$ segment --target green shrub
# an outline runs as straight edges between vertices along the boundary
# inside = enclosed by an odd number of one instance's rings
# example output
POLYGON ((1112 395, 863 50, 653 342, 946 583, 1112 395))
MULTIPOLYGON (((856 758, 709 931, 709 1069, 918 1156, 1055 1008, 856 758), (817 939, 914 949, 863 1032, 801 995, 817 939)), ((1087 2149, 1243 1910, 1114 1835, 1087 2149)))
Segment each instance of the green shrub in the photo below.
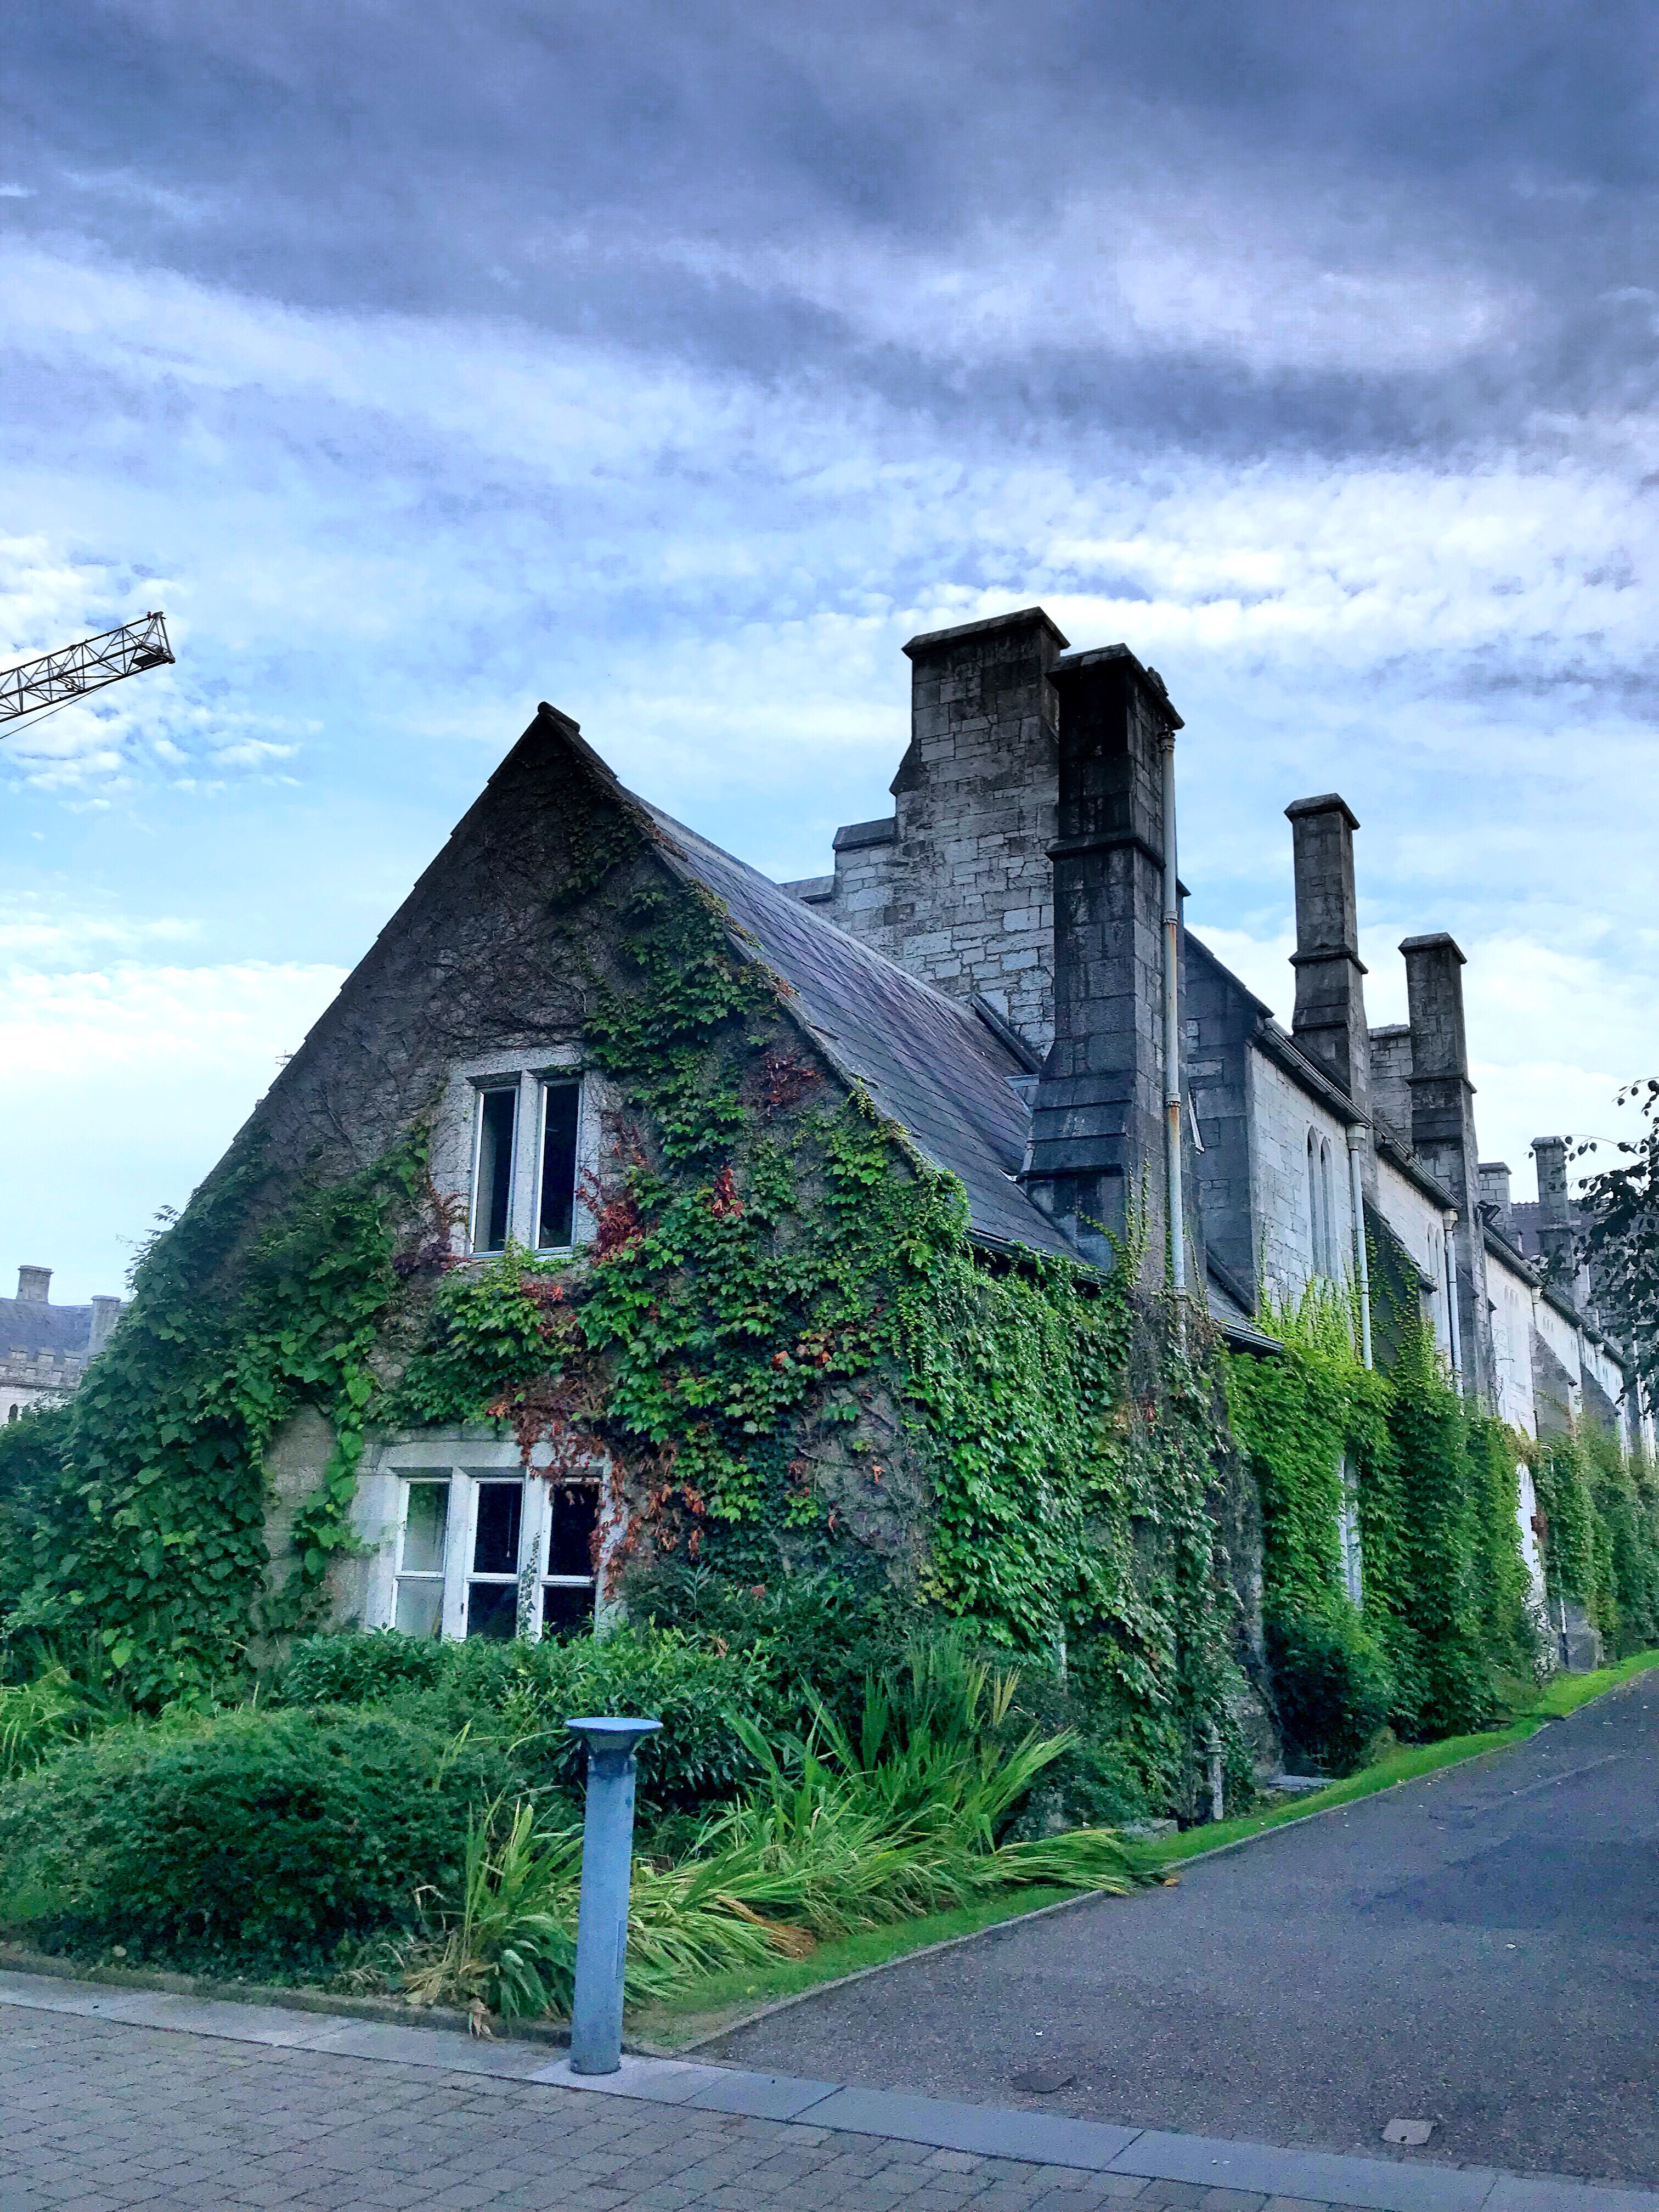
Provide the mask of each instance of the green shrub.
POLYGON ((511 1746, 514 1765, 532 1784, 580 1792, 582 1748, 563 1725, 571 1717, 605 1713, 657 1717, 664 1727, 640 1752, 639 1800, 644 1818, 689 1814, 735 1795, 752 1772, 752 1762, 730 1723, 734 1715, 769 1727, 776 1717, 766 1670, 751 1656, 647 1627, 622 1629, 603 1639, 586 1638, 532 1644, 474 1639, 448 1644, 383 1632, 317 1638, 296 1644, 280 1679, 279 1694, 286 1704, 336 1701, 390 1706, 410 1718, 452 1736, 466 1728, 475 1740, 495 1739, 511 1746))
POLYGON ((215 1718, 118 1728, 55 1753, 32 1774, 0 1790, 1 1920, 50 1948, 94 1953, 118 1942, 137 1957, 197 1968, 294 1975, 386 1929, 415 1924, 418 1892, 451 1889, 462 1879, 470 1808, 492 1800, 518 1779, 500 1747, 453 1741, 394 1714, 320 1710, 235 1713, 215 1718))
POLYGON ((1388 1719, 1394 1692, 1390 1674, 1380 1649, 1353 1609, 1333 1607, 1328 1613, 1274 1615, 1267 1625, 1267 1649, 1286 1750, 1326 1773, 1344 1776, 1364 1763, 1388 1719))
POLYGON ((866 1678, 900 1661, 918 1618, 916 1609, 890 1593, 871 1593, 847 1577, 827 1572, 791 1573, 780 1569, 767 1583, 749 1583, 717 1571, 669 1560, 629 1577, 626 1592, 631 1613, 646 1621, 745 1656, 757 1686, 787 1728, 798 1734, 808 1728, 817 1700, 850 1726, 861 1711, 866 1678))
POLYGON ((292 1705, 364 1705, 379 1704, 401 1690, 431 1688, 442 1673, 447 1647, 433 1639, 417 1638, 390 1630, 320 1636, 295 1641, 278 1680, 277 1694, 282 1703, 292 1705))

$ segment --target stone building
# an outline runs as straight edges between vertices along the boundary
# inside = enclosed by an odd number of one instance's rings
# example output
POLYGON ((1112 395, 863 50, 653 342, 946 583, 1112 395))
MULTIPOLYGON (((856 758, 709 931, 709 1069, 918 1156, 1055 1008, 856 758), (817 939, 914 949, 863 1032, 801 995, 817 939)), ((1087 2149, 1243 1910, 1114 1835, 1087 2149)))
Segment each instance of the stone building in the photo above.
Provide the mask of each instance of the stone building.
MULTIPOLYGON (((1464 1021, 1461 949, 1443 932, 1403 941, 1409 1022, 1372 1029, 1366 1024, 1354 878, 1355 817, 1340 796, 1328 793, 1290 805, 1297 931, 1290 1030, 1183 925, 1181 934, 1179 1042, 1188 1147, 1186 1243, 1203 1258, 1209 1304, 1224 1324, 1247 1322, 1266 1302, 1293 1303, 1316 1279, 1346 1284, 1377 1252, 1389 1295, 1418 1300, 1464 1389, 1528 1436, 1585 1412, 1634 1443, 1636 1394, 1626 1357, 1599 1323, 1586 1277, 1573 1278, 1563 1139, 1539 1139, 1540 1204, 1511 1203, 1508 1166, 1480 1161, 1464 1021), (1559 1249, 1567 1275, 1547 1285, 1540 1262, 1559 1249)), ((1115 1118, 1113 1141, 1096 1147, 1121 1190, 1142 1182, 1158 1212, 1163 1124, 1152 1106, 1165 1084, 1157 1022, 1156 909, 1164 835, 1158 742, 1181 726, 1161 678, 1121 645, 1075 653, 1042 609, 1033 609, 912 639, 912 738, 892 784, 894 815, 836 832, 833 872, 785 887, 845 931, 971 1007, 1027 1061, 1034 1124, 1024 1185, 1052 1210, 1054 1184, 1041 1174, 1047 1128, 1074 1152, 1084 1110, 1077 1073, 1056 1058, 1055 1003, 1079 972, 1104 1079, 1094 1109, 1115 1118), (1120 871, 1109 975, 1086 965, 1091 868, 1120 871), (1098 789, 1090 854, 1083 821, 1098 789)), ((1373 1327, 1386 1331, 1383 1285, 1370 1285, 1373 1327)))
MULTIPOLYGON (((1076 653, 1039 608, 911 640, 913 737, 893 781, 894 814, 837 832, 831 873, 780 886, 626 793, 567 719, 545 706, 255 1114, 275 1177, 325 1154, 362 1167, 426 1115, 445 1267, 518 1245, 553 1255, 592 1242, 617 1127, 605 1079, 584 1036, 587 986, 553 917, 582 913, 591 858, 623 819, 654 872, 725 915, 733 947, 774 977, 799 1052, 843 1091, 861 1091, 921 1158, 961 1179, 975 1244, 997 1264, 1020 1251, 1115 1264, 1115 1239, 1135 1224, 1152 1287, 1179 1245, 1187 1283, 1234 1344, 1267 1351, 1260 1319, 1320 1285, 1357 1297, 1370 1358, 1413 1310, 1425 1319, 1464 1391, 1527 1437, 1589 1417, 1635 1438, 1634 1393, 1624 1359, 1573 1284, 1544 1278, 1562 1197, 1550 1182, 1538 1221, 1510 1200, 1507 1167, 1480 1160, 1462 1008, 1462 952, 1443 932, 1404 940, 1408 1022, 1369 1026, 1354 885, 1355 815, 1334 793, 1288 806, 1296 895, 1293 1012, 1285 1027, 1182 921, 1171 808, 1179 717, 1161 678, 1121 644, 1076 653)), ((434 1425, 371 1437, 352 1509, 364 1552, 339 1572, 340 1616, 452 1635, 588 1618, 605 1594, 608 1551, 604 1456, 577 1480, 531 1480, 514 1438, 434 1425)), ((323 1481, 332 1438, 311 1413, 288 1425, 266 1456, 273 1539, 323 1481)), ((1542 1591, 1530 1483, 1522 1470, 1522 1547, 1542 1591)))
MULTIPOLYGON (((1403 1301, 1422 1312, 1465 1392, 1534 1438, 1593 1419, 1632 1447, 1651 1437, 1631 1362, 1599 1320, 1589 1278, 1575 1269, 1563 1139, 1538 1139, 1539 1201, 1513 1201, 1507 1164, 1480 1160, 1464 1023, 1462 950, 1443 932, 1403 941, 1409 1020, 1371 1029, 1365 1016, 1354 877, 1355 815, 1334 793, 1290 805, 1297 935, 1290 1030, 1182 924, 1179 962, 1179 1089, 1184 1108, 1186 1245, 1200 1260, 1212 1313, 1235 1334, 1267 1304, 1293 1304, 1314 1281, 1362 1285, 1372 1335, 1384 1340, 1403 1301)), ((893 782, 894 815, 837 831, 832 873, 787 886, 803 902, 975 1012, 1027 1061, 1034 1134, 1021 1179, 1081 1243, 1056 1182, 1043 1178, 1047 1140, 1074 1148, 1091 1104, 1115 1195, 1097 1186, 1098 1218, 1121 1221, 1126 1193, 1142 1188, 1161 1229, 1159 1094, 1168 1085, 1158 1032, 1154 916, 1165 828, 1156 747, 1181 726, 1161 678, 1122 646, 1075 653, 1041 608, 911 640, 912 738, 893 782), (1079 1085, 1062 1012, 1069 974, 1086 973, 1100 1082, 1079 1085), (1081 878, 1109 853, 1122 880, 1097 968, 1085 943, 1099 889, 1081 878), (1091 792, 1109 794, 1091 820, 1097 854, 1085 857, 1091 792), (1103 718, 1107 693, 1136 702, 1103 718)), ((1544 1584, 1530 1474, 1518 1468, 1522 1545, 1540 1601, 1544 1584)), ((1594 1664, 1593 1631, 1565 1622, 1577 1659, 1594 1664)))
POLYGON ((58 1405, 74 1392, 91 1358, 107 1339, 121 1312, 123 1301, 115 1296, 97 1296, 86 1306, 52 1305, 49 1297, 52 1269, 26 1264, 19 1268, 17 1293, 14 1298, 0 1298, 0 1422, 13 1422, 31 1407, 58 1405))

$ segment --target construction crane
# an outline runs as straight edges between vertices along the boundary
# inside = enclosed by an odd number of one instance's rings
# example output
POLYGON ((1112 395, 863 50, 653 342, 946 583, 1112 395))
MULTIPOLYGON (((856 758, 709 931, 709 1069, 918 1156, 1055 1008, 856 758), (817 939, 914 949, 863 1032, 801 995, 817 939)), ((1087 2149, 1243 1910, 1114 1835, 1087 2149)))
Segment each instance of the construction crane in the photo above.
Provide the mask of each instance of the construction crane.
POLYGON ((58 651, 44 655, 0 672, 0 726, 38 715, 129 676, 174 661, 162 614, 158 611, 58 651))

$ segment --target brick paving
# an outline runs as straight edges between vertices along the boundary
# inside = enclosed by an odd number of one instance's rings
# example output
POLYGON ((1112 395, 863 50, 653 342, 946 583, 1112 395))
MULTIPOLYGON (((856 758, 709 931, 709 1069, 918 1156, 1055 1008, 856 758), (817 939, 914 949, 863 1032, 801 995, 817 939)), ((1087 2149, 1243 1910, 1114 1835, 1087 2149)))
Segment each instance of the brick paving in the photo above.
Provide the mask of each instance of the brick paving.
POLYGON ((741 2118, 442 2069, 255 2045, 8 2005, 0 2008, 0 2212, 1086 2212, 1094 2206, 1135 2205, 1142 2212, 1322 2212, 1314 2201, 1103 2173, 927 2147, 793 2123, 741 2118))

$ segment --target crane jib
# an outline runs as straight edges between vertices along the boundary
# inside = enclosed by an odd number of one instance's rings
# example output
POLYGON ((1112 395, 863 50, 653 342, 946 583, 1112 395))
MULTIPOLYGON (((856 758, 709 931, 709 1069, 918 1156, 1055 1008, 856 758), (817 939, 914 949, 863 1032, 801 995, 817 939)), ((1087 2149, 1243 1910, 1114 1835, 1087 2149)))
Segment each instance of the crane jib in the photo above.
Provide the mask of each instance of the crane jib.
POLYGON ((0 726, 66 702, 140 672, 174 662, 163 616, 158 610, 118 628, 0 672, 0 726))

